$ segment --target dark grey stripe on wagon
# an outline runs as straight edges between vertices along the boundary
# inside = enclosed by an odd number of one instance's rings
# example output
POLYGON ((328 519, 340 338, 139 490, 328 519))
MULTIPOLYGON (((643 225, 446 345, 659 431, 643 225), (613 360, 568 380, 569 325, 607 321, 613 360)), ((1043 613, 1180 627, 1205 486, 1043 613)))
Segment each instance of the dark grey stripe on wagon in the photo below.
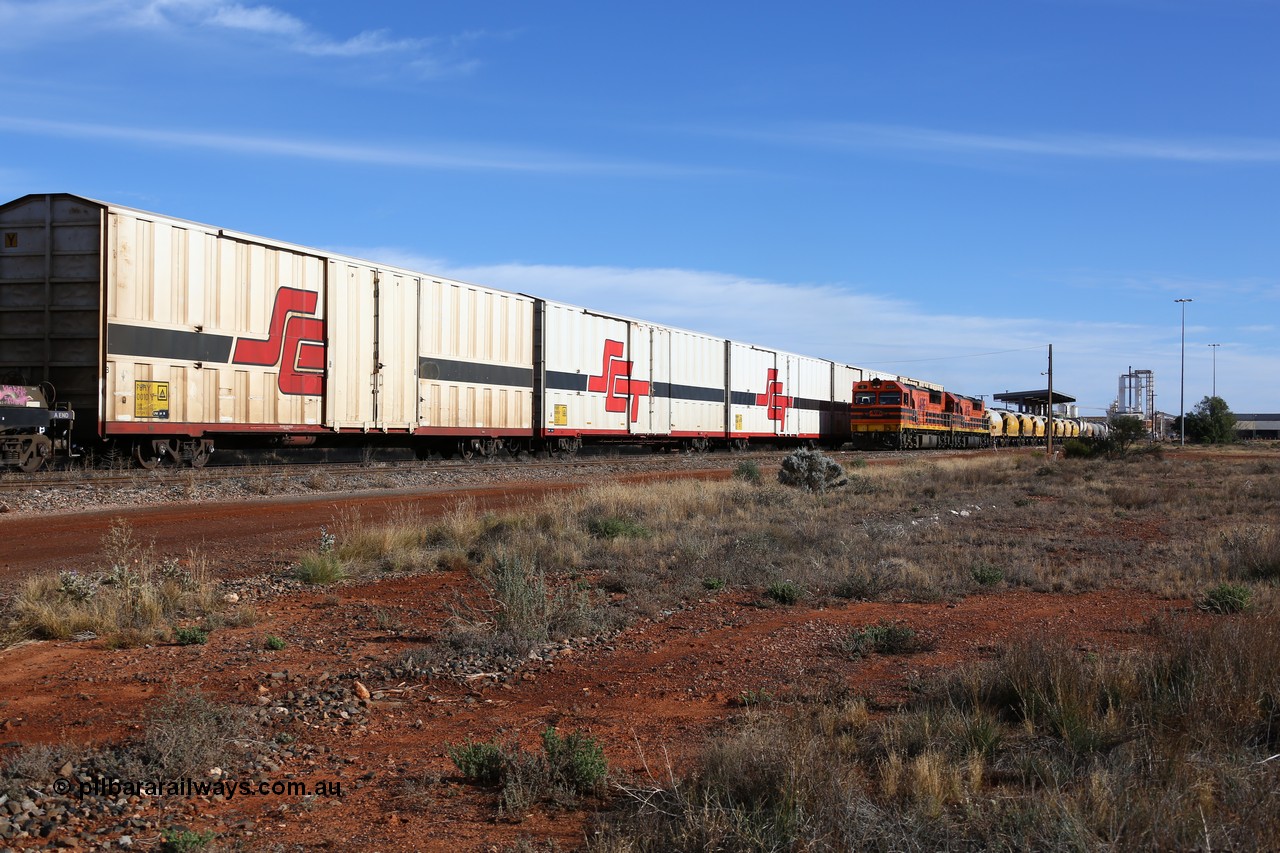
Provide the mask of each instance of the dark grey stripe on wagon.
POLYGON ((546 375, 546 387, 551 390, 587 391, 588 377, 582 374, 547 370, 546 375))
MULTIPOLYGON (((804 410, 829 411, 833 410, 833 405, 831 401, 807 398, 790 398, 789 408, 804 410)), ((750 406, 765 405, 759 401, 759 395, 755 393, 734 391, 731 396, 731 405, 750 406)))
POLYGON ((208 334, 190 331, 151 328, 120 324, 108 324, 107 347, 108 354, 144 357, 171 360, 202 361, 225 363, 229 361, 234 339, 230 336, 208 334))
POLYGON ((725 395, 723 389, 658 382, 653 384, 653 397, 664 397, 679 400, 712 402, 723 403, 725 395))
POLYGON ((793 398, 792 406, 797 409, 824 411, 831 411, 833 407, 832 402, 828 400, 813 399, 807 398, 793 398))
POLYGON ((528 388, 533 388, 533 370, 529 368, 509 366, 426 357, 419 357, 419 379, 528 388))

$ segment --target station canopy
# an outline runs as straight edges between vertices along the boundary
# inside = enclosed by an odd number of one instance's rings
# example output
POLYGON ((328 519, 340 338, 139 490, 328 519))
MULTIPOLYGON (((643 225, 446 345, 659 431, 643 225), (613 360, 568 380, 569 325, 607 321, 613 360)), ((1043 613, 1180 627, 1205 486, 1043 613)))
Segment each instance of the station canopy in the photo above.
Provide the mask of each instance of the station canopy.
MULTIPOLYGON (((1045 415, 1049 413, 1049 389, 1042 390, 1007 392, 993 395, 994 401, 1016 406, 1018 412, 1045 415)), ((1054 404, 1075 403, 1077 398, 1054 389, 1052 397, 1054 404)))

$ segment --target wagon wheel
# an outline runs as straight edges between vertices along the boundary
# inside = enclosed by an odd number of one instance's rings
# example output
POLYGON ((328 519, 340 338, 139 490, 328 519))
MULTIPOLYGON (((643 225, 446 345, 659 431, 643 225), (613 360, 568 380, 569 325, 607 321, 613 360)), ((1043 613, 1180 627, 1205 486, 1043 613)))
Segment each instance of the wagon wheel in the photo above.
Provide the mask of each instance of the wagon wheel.
POLYGON ((457 455, 464 460, 472 460, 475 455, 475 449, 470 440, 465 440, 458 441, 457 448, 457 455))
POLYGON ((196 469, 204 467, 208 462, 214 450, 213 442, 209 440, 201 440, 196 443, 190 456, 189 463, 191 467, 196 469))
POLYGON ((35 435, 23 448, 18 465, 19 469, 25 473, 34 473, 43 467, 52 448, 52 442, 44 435, 35 435))
POLYGON ((167 454, 166 442, 160 441, 152 441, 133 444, 132 455, 137 465, 146 470, 152 470, 159 466, 167 454))

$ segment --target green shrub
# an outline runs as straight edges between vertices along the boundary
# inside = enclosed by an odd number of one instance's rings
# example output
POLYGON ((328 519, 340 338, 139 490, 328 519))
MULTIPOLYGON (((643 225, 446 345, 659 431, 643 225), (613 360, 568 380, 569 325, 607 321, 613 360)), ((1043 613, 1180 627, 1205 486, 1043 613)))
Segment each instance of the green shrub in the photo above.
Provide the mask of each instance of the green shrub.
POLYGON ((766 689, 751 689, 742 691, 734 700, 736 704, 742 707, 753 707, 771 704, 774 698, 771 692, 766 689))
POLYGON ((636 521, 621 517, 608 517, 604 518, 594 518, 588 521, 588 531, 595 537, 604 539, 627 538, 646 538, 651 535, 648 529, 636 521))
POLYGON ((1004 578, 1004 572, 991 564, 983 563, 973 567, 971 574, 975 582, 984 587, 988 587, 993 586, 1001 582, 1004 578))
POLYGON ((474 742, 469 739, 459 746, 446 745, 446 751, 465 779, 476 784, 495 785, 501 781, 507 758, 506 754, 500 745, 491 742, 483 743, 474 742))
POLYGON ((767 597, 781 604, 792 605, 798 602, 802 596, 802 591, 799 586, 790 581, 778 581, 769 585, 765 591, 767 597))
POLYGON ((332 553, 306 554, 300 561, 294 573, 297 578, 305 583, 315 585, 329 585, 345 578, 346 574, 340 559, 332 553))
POLYGON ((762 479, 762 473, 760 467, 755 461, 749 460, 744 460, 737 465, 733 472, 733 477, 751 483, 759 483, 762 479))
POLYGON ((336 536, 328 531, 323 525, 320 529, 320 538, 317 552, 305 555, 294 570, 294 576, 308 584, 325 585, 338 581, 346 577, 343 562, 335 551, 336 536))
POLYGON ((287 646, 286 641, 279 637, 274 635, 268 635, 265 640, 264 646, 269 650, 276 651, 284 650, 287 646))
POLYGON ((542 732, 542 741, 552 784, 572 793, 587 794, 599 791, 603 784, 607 771, 607 765, 602 748, 594 737, 576 730, 565 736, 560 736, 553 727, 542 732))
POLYGON ((725 587, 725 583, 724 579, 715 577, 707 577, 702 580, 702 587, 709 591, 717 591, 722 589, 725 587))
POLYGON ((1066 458, 1091 458, 1096 455, 1100 446, 1093 443, 1082 441, 1074 438, 1067 440, 1063 446, 1063 453, 1066 458))
POLYGON ((1203 603, 1203 608, 1212 612, 1226 614, 1240 612, 1248 609, 1252 602, 1252 592, 1247 586, 1236 584, 1222 583, 1208 590, 1203 603))
POLYGON ((205 644, 210 636, 208 631, 197 626, 175 628, 175 640, 180 645, 184 645, 205 644))
POLYGON ((929 649, 934 645, 932 640, 903 624, 882 620, 877 624, 850 632, 844 639, 841 645, 844 651, 851 656, 862 656, 871 651, 881 654, 905 654, 929 649))
POLYGON ((499 787, 499 813, 520 816, 539 799, 597 793, 601 790, 607 773, 607 764, 602 748, 595 738, 577 730, 563 737, 551 727, 542 732, 543 755, 539 756, 525 752, 516 743, 505 747, 495 742, 479 743, 468 740, 462 745, 446 747, 446 751, 465 778, 472 783, 499 787))
POLYGON ((190 853, 204 849, 217 835, 213 832, 199 832, 181 827, 174 827, 161 830, 161 853, 190 853))

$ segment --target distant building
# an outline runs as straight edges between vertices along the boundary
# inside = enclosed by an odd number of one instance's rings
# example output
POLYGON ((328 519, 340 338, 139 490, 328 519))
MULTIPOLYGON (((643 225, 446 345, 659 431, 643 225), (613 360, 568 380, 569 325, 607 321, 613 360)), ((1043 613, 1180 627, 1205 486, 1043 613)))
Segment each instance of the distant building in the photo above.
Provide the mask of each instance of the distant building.
POLYGON ((1251 414, 1235 413, 1236 421, 1235 429, 1238 437, 1242 439, 1280 439, 1280 413, 1272 413, 1268 414, 1256 413, 1251 414))

